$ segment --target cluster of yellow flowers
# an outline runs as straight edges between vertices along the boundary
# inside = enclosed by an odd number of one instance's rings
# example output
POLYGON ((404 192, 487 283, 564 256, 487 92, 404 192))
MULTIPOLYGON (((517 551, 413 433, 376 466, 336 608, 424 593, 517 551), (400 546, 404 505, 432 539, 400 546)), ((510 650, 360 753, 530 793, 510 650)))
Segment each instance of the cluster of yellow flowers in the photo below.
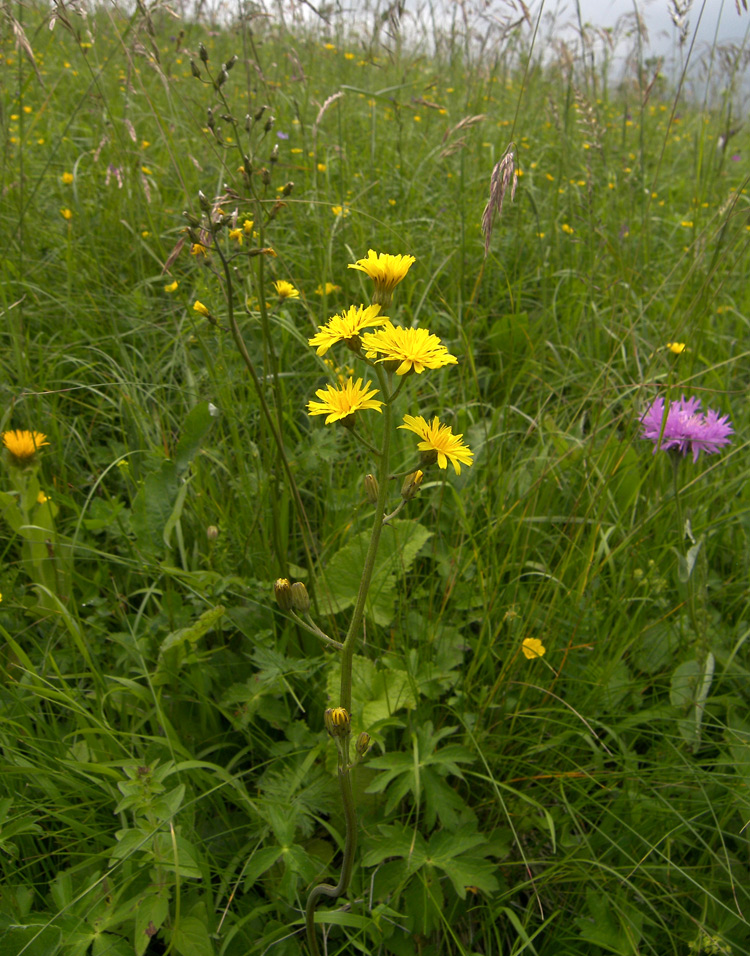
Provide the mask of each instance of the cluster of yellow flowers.
MULTIPOLYGON (((436 335, 425 329, 397 327, 381 310, 389 307, 395 286, 403 280, 415 259, 409 255, 390 255, 368 250, 368 257, 348 266, 366 274, 374 283, 373 303, 368 306, 352 306, 347 310, 330 318, 308 342, 321 357, 334 345, 342 343, 371 367, 381 363, 389 373, 401 376, 457 364, 457 360, 436 335)), ((462 435, 454 435, 450 426, 441 423, 435 416, 431 423, 420 416, 405 415, 399 428, 414 432, 421 440, 418 445, 424 465, 436 463, 445 470, 449 460, 459 475, 463 464, 470 466, 473 462, 473 453, 462 441, 462 435)), ((374 397, 380 393, 368 382, 351 377, 337 387, 329 385, 315 393, 319 401, 311 400, 308 404, 309 415, 326 415, 325 424, 340 421, 351 426, 356 412, 369 409, 380 412, 384 403, 374 397)))

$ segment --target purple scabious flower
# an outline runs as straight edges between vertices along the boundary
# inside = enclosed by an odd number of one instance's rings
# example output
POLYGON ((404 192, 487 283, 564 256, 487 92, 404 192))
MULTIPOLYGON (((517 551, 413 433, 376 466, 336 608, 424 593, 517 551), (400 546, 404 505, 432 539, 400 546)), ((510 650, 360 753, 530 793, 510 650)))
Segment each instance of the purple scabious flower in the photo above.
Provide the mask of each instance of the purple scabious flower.
POLYGON ((640 437, 654 442, 654 454, 660 448, 664 450, 675 449, 685 456, 691 451, 695 463, 701 451, 710 454, 718 453, 721 447, 730 443, 733 427, 727 416, 722 416, 716 411, 708 409, 706 413, 701 412, 701 400, 696 397, 685 399, 684 394, 679 400, 671 402, 665 415, 665 403, 662 397, 655 399, 640 419, 643 430, 640 437))

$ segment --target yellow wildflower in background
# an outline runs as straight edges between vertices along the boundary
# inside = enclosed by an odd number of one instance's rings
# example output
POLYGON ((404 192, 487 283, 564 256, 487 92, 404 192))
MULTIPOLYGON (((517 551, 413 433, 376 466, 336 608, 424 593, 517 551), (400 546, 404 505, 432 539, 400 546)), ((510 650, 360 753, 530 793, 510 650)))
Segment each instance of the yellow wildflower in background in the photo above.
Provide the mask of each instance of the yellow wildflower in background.
POLYGON ((684 351, 686 347, 685 343, 671 342, 666 344, 666 348, 674 354, 678 355, 684 351))
POLYGON ((370 382, 363 386, 361 377, 356 382, 351 378, 338 389, 329 384, 326 388, 317 390, 316 394, 322 401, 316 402, 311 400, 308 404, 308 411, 310 416, 326 414, 325 424, 347 419, 359 410, 372 409, 380 412, 383 402, 373 398, 379 393, 377 389, 371 389, 370 382))
POLYGON ((68 208, 64 208, 60 210, 61 216, 68 221, 72 219, 74 213, 68 208))
POLYGON ((201 255, 207 257, 208 254, 206 248, 200 243, 193 243, 191 246, 191 255, 196 256, 201 255))
POLYGON ((254 225, 254 220, 246 219, 242 225, 243 232, 247 235, 251 235, 254 225))
POLYGON ((356 351, 360 346, 359 334, 364 328, 384 325, 390 321, 388 317, 379 315, 380 311, 380 305, 372 305, 366 308, 361 305, 357 307, 352 305, 345 313, 331 317, 325 326, 319 326, 319 332, 308 340, 308 344, 316 350, 319 356, 324 355, 330 347, 339 342, 351 343, 356 351))
POLYGON ((179 284, 177 280, 174 281, 164 286, 164 291, 168 293, 174 293, 177 289, 179 284))
POLYGON ((322 284, 319 284, 315 290, 315 294, 320 295, 328 295, 334 292, 341 290, 341 287, 330 282, 326 282, 324 288, 322 284))
POLYGON ((374 300, 386 306, 389 304, 393 289, 403 280, 412 264, 416 261, 414 256, 406 255, 391 255, 382 253, 378 254, 370 248, 366 258, 358 260, 353 264, 349 264, 348 268, 362 271, 375 282, 375 291, 374 300))
POLYGON ((40 490, 38 494, 36 499, 38 504, 42 505, 48 502, 49 500, 48 496, 44 492, 40 490))
POLYGON ((236 241, 240 245, 242 245, 244 236, 244 230, 240 228, 229 229, 228 235, 230 239, 236 241))
POLYGON ((205 317, 210 317, 211 314, 209 310, 203 303, 198 300, 197 299, 193 305, 193 310, 205 317))
POLYGON ((61 182, 66 185, 72 184, 74 180, 73 174, 69 172, 64 172, 61 176, 61 182))
POLYGON ((394 326, 389 320, 383 329, 363 336, 362 344, 368 358, 373 359, 380 355, 379 361, 391 361, 400 363, 395 370, 398 375, 403 375, 413 371, 420 375, 425 369, 436 369, 449 364, 457 364, 457 358, 450 354, 439 338, 425 329, 406 329, 394 326))
POLYGON ((454 435, 450 426, 441 423, 436 415, 430 424, 421 416, 404 415, 404 424, 398 428, 411 431, 416 434, 422 439, 418 444, 418 448, 423 454, 423 461, 425 465, 436 462, 441 469, 446 469, 449 459, 457 475, 461 473, 461 463, 471 467, 473 463, 473 452, 463 443, 462 434, 454 435))
POLYGON ((522 643, 522 651, 525 657, 530 660, 538 657, 542 657, 546 652, 546 649, 540 640, 536 638, 526 638, 522 643))
POLYGON ((273 285, 278 295, 281 299, 294 298, 299 298, 301 293, 289 282, 285 280, 278 280, 273 283, 273 285))
POLYGON ((19 465, 30 464, 34 460, 37 450, 43 446, 49 445, 46 434, 33 430, 13 430, 2 433, 3 443, 11 458, 12 463, 19 465))

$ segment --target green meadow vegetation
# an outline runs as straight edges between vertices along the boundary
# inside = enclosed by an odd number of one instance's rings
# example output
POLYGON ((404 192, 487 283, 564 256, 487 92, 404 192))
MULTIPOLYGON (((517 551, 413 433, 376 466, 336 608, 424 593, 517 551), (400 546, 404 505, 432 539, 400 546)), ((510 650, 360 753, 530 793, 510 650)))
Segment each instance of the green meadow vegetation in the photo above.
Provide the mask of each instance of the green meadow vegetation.
POLYGON ((357 19, 303 2, 224 9, 7 2, 0 9, 2 456, 0 468, 0 956, 291 956, 308 953, 390 956, 737 956, 750 953, 750 497, 748 129, 743 126, 742 45, 701 50, 676 34, 670 68, 656 60, 632 17, 607 36, 581 23, 568 43, 545 16, 517 5, 436 4, 411 14, 395 4, 366 6, 357 19), (429 330, 439 362, 394 369, 394 351, 366 352, 377 325, 321 351, 308 341, 353 306, 405 330, 429 330), (369 253, 405 257, 392 290, 355 265, 369 253), (351 420, 342 389, 350 377, 379 391, 351 420), (419 417, 451 428, 418 448, 419 417), (308 404, 323 399, 344 412, 329 424, 308 404), (616 61, 610 39, 627 44, 627 59, 616 61))

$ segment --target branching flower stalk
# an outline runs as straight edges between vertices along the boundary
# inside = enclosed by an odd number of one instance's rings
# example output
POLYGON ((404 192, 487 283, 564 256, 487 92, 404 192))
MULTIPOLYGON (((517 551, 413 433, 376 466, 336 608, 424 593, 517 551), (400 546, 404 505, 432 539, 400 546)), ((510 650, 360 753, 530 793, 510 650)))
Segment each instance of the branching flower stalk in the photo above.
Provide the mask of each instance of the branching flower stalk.
MULTIPOLYGON (((367 258, 350 265, 374 280, 373 305, 354 307, 332 318, 308 341, 321 357, 333 346, 343 344, 378 378, 379 390, 359 376, 319 390, 307 406, 310 416, 325 415, 325 425, 341 423, 376 459, 379 480, 372 474, 365 475, 365 492, 374 509, 371 533, 352 613, 343 645, 325 635, 308 615, 304 623, 296 612, 308 612, 310 603, 303 585, 279 578, 274 588, 277 604, 327 645, 339 651, 341 672, 338 705, 325 711, 325 727, 337 746, 338 777, 345 822, 343 857, 337 884, 320 883, 311 890, 306 907, 306 929, 311 956, 320 956, 315 929, 315 910, 321 898, 335 900, 347 891, 352 873, 357 840, 356 813, 350 776, 353 766, 364 756, 369 746, 369 734, 361 733, 356 743, 354 763, 350 754, 353 659, 362 628, 369 589, 372 581, 383 528, 417 494, 424 475, 420 468, 406 475, 400 490, 401 500, 389 515, 388 507, 394 485, 390 467, 396 401, 401 397, 407 376, 458 363, 437 336, 424 329, 407 329, 396 326, 381 311, 390 307, 394 287, 402 281, 415 259, 410 256, 392 256, 369 251, 367 258), (371 410, 383 415, 383 430, 379 449, 354 430, 357 416, 371 410), (394 388, 393 374, 399 379, 394 388)), ((435 417, 430 425, 420 416, 405 415, 401 427, 419 436, 420 467, 436 464, 445 470, 449 460, 458 475, 462 463, 472 465, 472 452, 450 428, 435 417)))

